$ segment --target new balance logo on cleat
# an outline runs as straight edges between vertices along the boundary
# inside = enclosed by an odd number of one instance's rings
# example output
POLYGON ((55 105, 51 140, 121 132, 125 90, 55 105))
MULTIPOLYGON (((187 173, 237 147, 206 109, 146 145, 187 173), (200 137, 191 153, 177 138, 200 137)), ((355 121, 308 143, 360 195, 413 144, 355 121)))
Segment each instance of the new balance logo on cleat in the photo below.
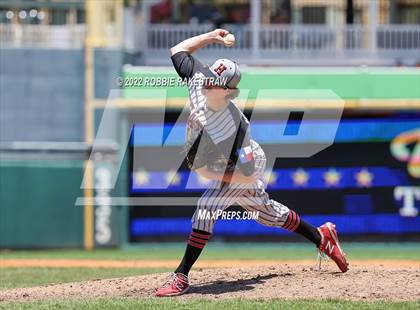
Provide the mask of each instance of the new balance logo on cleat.
POLYGON ((331 244, 330 241, 328 241, 325 246, 325 251, 327 251, 328 249, 329 255, 330 256, 331 256, 333 252, 335 245, 331 244))

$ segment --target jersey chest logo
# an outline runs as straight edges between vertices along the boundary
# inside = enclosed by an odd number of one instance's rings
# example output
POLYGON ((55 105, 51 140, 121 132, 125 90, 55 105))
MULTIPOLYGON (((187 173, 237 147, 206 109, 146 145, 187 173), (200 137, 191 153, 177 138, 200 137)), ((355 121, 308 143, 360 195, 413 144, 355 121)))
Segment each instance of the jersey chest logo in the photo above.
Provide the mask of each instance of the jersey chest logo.
POLYGON ((221 63, 218 67, 213 70, 220 76, 227 68, 224 64, 221 63))

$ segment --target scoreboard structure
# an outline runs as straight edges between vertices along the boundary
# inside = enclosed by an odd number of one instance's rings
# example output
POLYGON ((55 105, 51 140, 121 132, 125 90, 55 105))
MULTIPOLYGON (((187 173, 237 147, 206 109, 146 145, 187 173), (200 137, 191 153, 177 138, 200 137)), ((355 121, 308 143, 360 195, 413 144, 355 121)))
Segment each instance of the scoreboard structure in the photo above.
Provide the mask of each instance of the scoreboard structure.
MULTIPOLYGON (((415 234, 420 232, 420 221, 418 215, 420 195, 419 191, 417 169, 413 169, 412 159, 402 154, 413 154, 416 142, 414 138, 418 134, 420 118, 417 113, 357 114, 353 113, 343 117, 340 122, 334 144, 310 158, 279 158, 275 160, 274 169, 266 174, 267 191, 271 197, 297 211, 312 224, 319 225, 328 220, 337 224, 342 234, 351 235, 386 234, 415 234)), ((138 197, 160 196, 165 197, 184 195, 198 198, 206 186, 206 181, 199 178, 183 166, 175 171, 171 171, 171 165, 174 161, 173 154, 181 154, 185 131, 185 122, 174 125, 168 121, 164 126, 167 132, 172 131, 170 145, 164 152, 156 141, 162 141, 158 124, 141 122, 133 126, 130 144, 130 195, 138 197), (188 180, 202 186, 190 187, 186 186, 188 180), (162 186, 168 176, 172 183, 167 187, 162 186), (158 167, 153 167, 156 157, 160 155, 158 167), (149 132, 148 139, 142 139, 142 132, 149 132)), ((154 206, 132 207, 130 211, 130 234, 132 241, 140 240, 144 237, 184 234, 190 230, 190 218, 195 210, 195 206, 154 206)), ((289 232, 264 226, 252 220, 218 220, 215 227, 215 234, 222 236, 281 235, 289 232)), ((272 141, 276 131, 276 122, 265 121, 250 123, 254 139, 259 142, 267 154, 275 154, 278 150, 289 146, 272 141)), ((287 127, 290 133, 299 131, 300 119, 288 121, 287 127)), ((327 119, 313 120, 321 126, 331 121, 327 119)), ((236 206, 230 206, 231 210, 241 210, 236 206)))

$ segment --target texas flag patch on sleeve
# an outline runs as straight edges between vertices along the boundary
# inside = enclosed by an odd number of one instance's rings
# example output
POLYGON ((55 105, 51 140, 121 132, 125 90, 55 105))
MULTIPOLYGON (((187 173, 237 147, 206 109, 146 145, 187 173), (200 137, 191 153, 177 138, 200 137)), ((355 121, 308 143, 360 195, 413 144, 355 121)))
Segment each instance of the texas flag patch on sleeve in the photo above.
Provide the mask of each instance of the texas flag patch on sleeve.
POLYGON ((249 145, 238 150, 238 156, 241 163, 244 164, 249 162, 253 160, 254 159, 253 154, 252 147, 249 145))

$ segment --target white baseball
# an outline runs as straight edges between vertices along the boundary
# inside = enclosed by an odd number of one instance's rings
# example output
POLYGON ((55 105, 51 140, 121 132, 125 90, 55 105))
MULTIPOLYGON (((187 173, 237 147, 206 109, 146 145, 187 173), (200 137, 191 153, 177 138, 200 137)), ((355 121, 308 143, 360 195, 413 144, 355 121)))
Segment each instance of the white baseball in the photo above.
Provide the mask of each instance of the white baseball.
POLYGON ((235 38, 233 34, 227 34, 224 38, 225 43, 229 45, 233 45, 235 42, 235 38))

